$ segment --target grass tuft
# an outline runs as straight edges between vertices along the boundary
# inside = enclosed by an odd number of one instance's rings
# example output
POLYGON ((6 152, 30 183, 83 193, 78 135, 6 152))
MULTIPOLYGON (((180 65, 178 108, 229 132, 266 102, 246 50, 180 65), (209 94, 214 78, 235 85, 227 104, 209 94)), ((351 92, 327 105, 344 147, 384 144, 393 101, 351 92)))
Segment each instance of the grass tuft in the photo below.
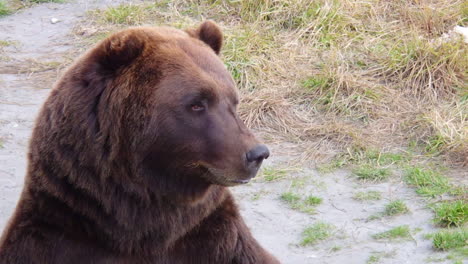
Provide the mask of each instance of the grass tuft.
POLYGON ((371 165, 366 164, 360 166, 352 171, 357 177, 358 179, 366 181, 381 181, 386 180, 389 176, 391 171, 387 168, 381 168, 371 165))
POLYGON ((314 214, 315 212, 315 207, 320 204, 322 203, 323 199, 319 197, 313 196, 309 196, 304 199, 303 199, 297 194, 290 192, 286 192, 286 193, 281 194, 280 199, 287 203, 292 209, 301 211, 301 212, 309 214, 314 214))
POLYGON ((381 239, 390 240, 403 239, 407 239, 411 238, 411 235, 409 227, 410 226, 404 225, 403 226, 399 226, 391 229, 387 231, 375 234, 372 236, 374 239, 383 240, 381 239))
POLYGON ((145 18, 146 14, 146 7, 140 5, 128 4, 120 4, 120 5, 113 7, 107 9, 102 12, 102 17, 104 21, 112 24, 133 25, 138 25, 142 24, 145 18))
POLYGON ((285 192, 287 193, 283 193, 280 197, 281 199, 289 204, 294 204, 301 200, 301 197, 298 195, 291 192, 285 192))
POLYGON ((11 11, 8 7, 5 1, 0 1, 0 17, 8 15, 12 12, 11 11))
POLYGON ((386 205, 384 210, 383 215, 388 216, 394 216, 404 214, 409 212, 409 210, 404 201, 400 200, 396 200, 391 202, 386 205))
POLYGON ((356 193, 353 195, 353 199, 360 201, 376 201, 381 199, 382 197, 380 192, 376 191, 368 191, 366 192, 360 192, 356 193))
POLYGON ((332 225, 324 222, 318 222, 307 228, 302 232, 302 240, 300 244, 301 246, 314 245, 321 241, 325 240, 331 237, 333 232, 333 230, 336 228, 332 225))
POLYGON ((306 196, 304 203, 307 205, 312 206, 316 206, 322 203, 323 199, 319 197, 313 196, 308 196, 307 198, 306 196))
POLYGON ((461 200, 453 202, 443 202, 434 206, 433 208, 435 215, 434 222, 439 225, 444 227, 448 227, 455 226, 460 227, 468 222, 468 202, 461 200))
POLYGON ((428 196, 432 197, 446 193, 452 191, 452 187, 447 178, 443 176, 439 173, 433 170, 421 168, 422 167, 411 167, 406 169, 405 178, 406 182, 411 185, 415 187, 417 193, 423 196, 428 196))
POLYGON ((456 249, 460 249, 468 247, 468 231, 465 227, 464 229, 442 230, 436 233, 432 236, 433 240, 433 244, 434 248, 446 251, 447 250, 456 249))
POLYGON ((466 54, 467 50, 466 46, 461 38, 432 42, 426 40, 413 32, 412 33, 399 35, 398 38, 393 40, 393 44, 384 44, 375 50, 380 54, 386 54, 381 61, 383 73, 388 78, 396 78, 401 80, 401 89, 407 89, 409 93, 419 97, 428 98, 434 100, 456 94, 456 87, 463 86, 463 75, 468 63, 463 54, 466 54))
POLYGON ((287 174, 288 170, 275 168, 270 167, 266 167, 262 169, 262 177, 265 181, 269 182, 278 180, 284 178, 287 174))
POLYGON ((27 0, 28 2, 33 3, 63 3, 66 1, 64 0, 27 0))

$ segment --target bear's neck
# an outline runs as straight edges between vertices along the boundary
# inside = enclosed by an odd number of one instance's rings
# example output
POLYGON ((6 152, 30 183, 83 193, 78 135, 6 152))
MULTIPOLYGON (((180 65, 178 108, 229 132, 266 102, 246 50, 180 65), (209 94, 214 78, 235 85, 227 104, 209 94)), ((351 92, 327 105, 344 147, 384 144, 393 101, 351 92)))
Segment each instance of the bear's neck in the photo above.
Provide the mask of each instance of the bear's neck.
POLYGON ((82 170, 78 178, 72 175, 62 176, 54 171, 58 168, 36 165, 34 171, 29 170, 25 187, 27 191, 23 194, 29 217, 34 216, 36 222, 52 226, 71 237, 86 238, 90 241, 98 241, 104 248, 124 254, 157 254, 168 248, 178 239, 196 226, 211 213, 228 197, 229 193, 225 187, 199 182, 190 188, 180 189, 178 193, 170 191, 162 193, 155 193, 147 189, 127 188, 109 178, 101 182, 91 175, 86 175, 88 171, 82 170))

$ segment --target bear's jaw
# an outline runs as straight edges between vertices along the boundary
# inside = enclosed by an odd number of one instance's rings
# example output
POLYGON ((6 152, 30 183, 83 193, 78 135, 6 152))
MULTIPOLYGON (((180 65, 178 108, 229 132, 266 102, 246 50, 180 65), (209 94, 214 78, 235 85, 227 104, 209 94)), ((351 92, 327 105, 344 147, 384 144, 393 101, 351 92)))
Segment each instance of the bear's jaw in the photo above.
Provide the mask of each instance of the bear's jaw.
POLYGON ((236 175, 225 170, 208 167, 206 172, 202 177, 211 182, 214 184, 226 187, 231 187, 239 185, 246 184, 253 178, 250 174, 246 177, 239 177, 236 175))

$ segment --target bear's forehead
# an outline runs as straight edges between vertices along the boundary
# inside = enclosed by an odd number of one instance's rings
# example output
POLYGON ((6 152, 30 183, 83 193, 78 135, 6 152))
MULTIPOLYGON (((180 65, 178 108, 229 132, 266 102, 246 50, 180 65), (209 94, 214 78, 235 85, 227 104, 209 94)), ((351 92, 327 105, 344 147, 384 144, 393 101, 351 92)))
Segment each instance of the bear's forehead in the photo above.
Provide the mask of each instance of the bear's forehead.
POLYGON ((144 28, 146 34, 151 36, 153 47, 155 52, 151 52, 158 61, 162 62, 165 66, 159 65, 158 68, 166 69, 166 76, 171 76, 170 80, 165 80, 165 83, 169 82, 172 89, 179 87, 185 90, 191 88, 201 87, 213 89, 218 95, 237 98, 237 92, 234 81, 223 63, 210 47, 201 41, 190 36, 184 31, 172 28, 159 27, 157 28, 144 28))

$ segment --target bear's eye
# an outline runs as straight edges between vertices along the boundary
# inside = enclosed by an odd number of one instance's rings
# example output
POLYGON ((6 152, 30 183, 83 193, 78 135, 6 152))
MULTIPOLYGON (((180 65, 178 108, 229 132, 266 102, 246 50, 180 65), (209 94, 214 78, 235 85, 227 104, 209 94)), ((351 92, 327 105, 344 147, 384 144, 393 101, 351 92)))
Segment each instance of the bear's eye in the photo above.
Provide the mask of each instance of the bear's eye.
POLYGON ((195 103, 191 105, 191 110, 197 112, 199 112, 205 110, 205 107, 203 103, 201 102, 197 102, 199 103, 195 103))

